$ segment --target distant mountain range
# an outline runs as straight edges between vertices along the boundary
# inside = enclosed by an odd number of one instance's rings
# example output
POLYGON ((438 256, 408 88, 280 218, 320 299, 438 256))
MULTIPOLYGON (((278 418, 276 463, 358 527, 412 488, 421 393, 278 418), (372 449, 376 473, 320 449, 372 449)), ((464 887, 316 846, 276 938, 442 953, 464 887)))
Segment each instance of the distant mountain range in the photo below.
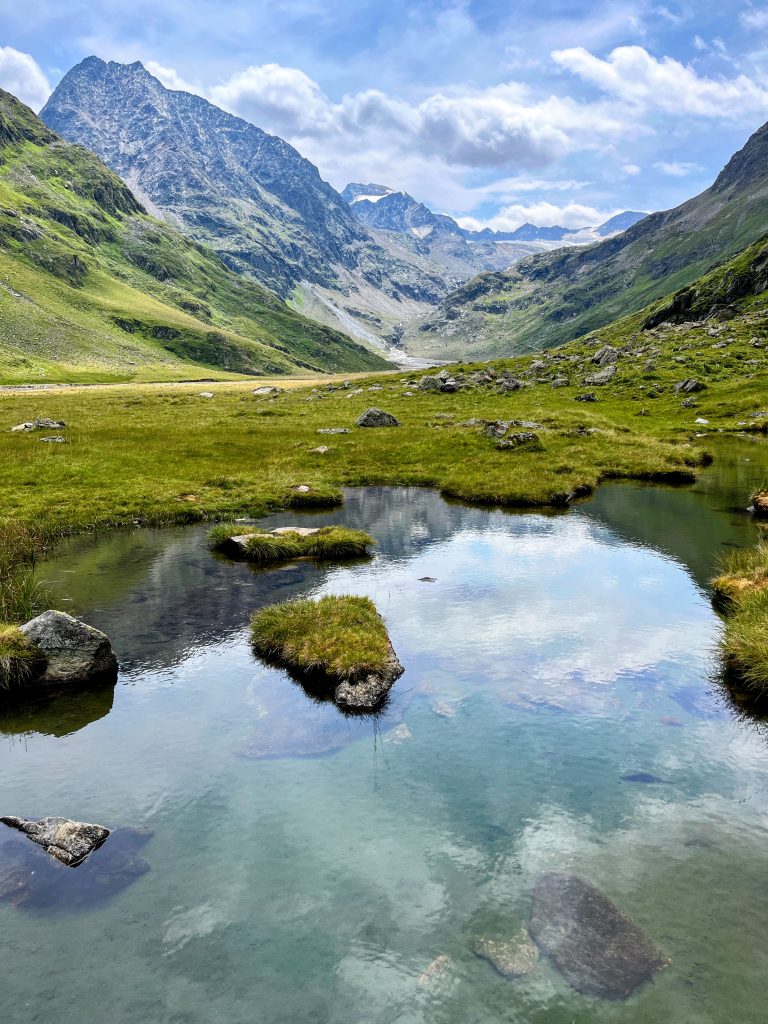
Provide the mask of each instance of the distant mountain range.
POLYGON ((768 227, 768 125, 763 125, 729 162, 709 189, 672 210, 649 215, 624 231, 595 244, 579 248, 567 248, 527 258, 505 271, 482 274, 460 286, 440 303, 437 309, 412 321, 404 335, 405 349, 433 358, 483 358, 547 348, 585 334, 643 307, 671 291, 685 287, 761 237, 768 227))
POLYGON ((387 363, 340 332, 301 317, 261 285, 228 269, 213 252, 191 241, 172 226, 150 217, 123 181, 87 149, 64 142, 15 97, 0 90, 0 378, 1 382, 207 378, 214 371, 278 374, 334 370, 343 372, 383 368, 387 363))
POLYGON ((395 190, 386 186, 371 184, 349 183, 340 195, 350 204, 357 218, 370 227, 396 232, 410 233, 423 239, 436 232, 445 232, 472 242, 517 242, 522 243, 559 242, 565 244, 584 244, 598 237, 607 237, 625 230, 646 217, 646 213, 631 211, 619 213, 597 227, 586 226, 574 229, 557 226, 538 226, 528 222, 509 232, 496 231, 486 228, 478 231, 463 228, 450 216, 434 213, 405 192, 395 190))

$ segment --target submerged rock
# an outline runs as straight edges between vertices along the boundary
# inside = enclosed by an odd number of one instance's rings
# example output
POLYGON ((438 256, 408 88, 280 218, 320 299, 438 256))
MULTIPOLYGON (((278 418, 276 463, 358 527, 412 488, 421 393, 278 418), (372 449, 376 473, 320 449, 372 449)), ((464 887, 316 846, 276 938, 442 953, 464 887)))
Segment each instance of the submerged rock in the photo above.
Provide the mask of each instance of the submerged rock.
POLYGON ((524 929, 514 939, 510 940, 488 937, 478 938, 473 944, 473 950, 477 956, 487 961, 503 976, 509 979, 515 979, 531 974, 535 968, 539 958, 538 950, 524 929))
POLYGON ((419 976, 418 982, 420 986, 427 986, 445 979, 448 975, 453 965, 451 958, 445 954, 440 954, 435 958, 419 976))
POLYGON ((76 867, 91 853, 100 847, 110 835, 110 830, 98 825, 74 821, 61 817, 49 817, 34 821, 12 816, 2 816, 0 822, 23 833, 33 842, 42 847, 54 858, 71 867, 76 867))
POLYGON ((70 870, 44 852, 42 848, 18 839, 12 839, 0 845, 0 900, 22 908, 45 909, 58 908, 76 908, 100 903, 124 889, 150 870, 150 865, 136 853, 153 836, 150 830, 131 828, 117 828, 98 850, 79 865, 76 870, 70 870))
POLYGON ((377 408, 371 407, 364 412, 357 420, 358 427, 397 427, 401 425, 399 420, 395 416, 377 408))
POLYGON ((568 983, 579 993, 610 999, 625 999, 638 987, 651 979, 655 973, 669 964, 669 958, 648 936, 607 897, 592 885, 575 876, 548 872, 539 879, 534 890, 530 934, 541 950, 548 955, 568 983))
POLYGON ((87 683, 98 680, 103 681, 117 677, 118 663, 107 636, 96 628, 83 623, 64 612, 48 610, 20 627, 25 637, 41 651, 46 660, 46 667, 35 683, 51 685, 62 683, 87 683))

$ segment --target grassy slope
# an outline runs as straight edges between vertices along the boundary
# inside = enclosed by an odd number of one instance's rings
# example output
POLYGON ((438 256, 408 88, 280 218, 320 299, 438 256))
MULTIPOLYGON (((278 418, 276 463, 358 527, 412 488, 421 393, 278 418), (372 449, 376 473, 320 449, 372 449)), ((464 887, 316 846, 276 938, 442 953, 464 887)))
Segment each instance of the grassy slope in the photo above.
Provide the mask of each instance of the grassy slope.
POLYGON ((0 90, 0 378, 2 382, 172 379, 308 371, 358 371, 387 367, 386 363, 338 332, 303 318, 258 284, 229 272, 214 254, 187 240, 171 227, 146 216, 124 184, 90 152, 59 141, 25 106, 0 90))
POLYGON ((674 210, 650 216, 621 235, 589 247, 558 251, 526 260, 505 272, 481 275, 447 296, 436 312, 409 330, 407 349, 447 359, 463 354, 486 359, 505 353, 533 351, 559 344, 600 328, 678 288, 686 286, 762 236, 768 222, 768 179, 765 172, 765 153, 768 142, 768 125, 755 134, 731 161, 710 189, 674 210))

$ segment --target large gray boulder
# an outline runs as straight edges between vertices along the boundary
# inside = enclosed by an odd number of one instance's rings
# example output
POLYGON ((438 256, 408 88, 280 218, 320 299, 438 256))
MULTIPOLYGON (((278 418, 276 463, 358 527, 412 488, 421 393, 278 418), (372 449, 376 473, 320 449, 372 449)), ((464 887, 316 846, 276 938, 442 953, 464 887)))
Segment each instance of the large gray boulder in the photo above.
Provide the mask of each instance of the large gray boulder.
POLYGON ((110 834, 110 830, 98 825, 74 821, 63 817, 49 817, 34 821, 12 816, 0 817, 0 822, 23 833, 33 842, 42 847, 53 857, 70 867, 76 867, 91 853, 103 844, 110 834))
POLYGON ((117 675, 118 663, 108 638, 103 632, 76 619, 63 611, 48 610, 20 627, 20 631, 39 649, 46 660, 46 668, 36 681, 41 684, 82 683, 112 679, 117 675))
POLYGON ((572 875, 549 873, 540 877, 535 886, 529 931, 539 947, 552 961, 569 984, 581 994, 611 999, 625 999, 638 987, 651 979, 656 972, 668 965, 669 958, 648 936, 607 897, 586 881, 572 875))
POLYGON ((371 407, 364 412, 357 420, 358 427, 397 427, 401 425, 399 420, 395 416, 375 407, 371 407))

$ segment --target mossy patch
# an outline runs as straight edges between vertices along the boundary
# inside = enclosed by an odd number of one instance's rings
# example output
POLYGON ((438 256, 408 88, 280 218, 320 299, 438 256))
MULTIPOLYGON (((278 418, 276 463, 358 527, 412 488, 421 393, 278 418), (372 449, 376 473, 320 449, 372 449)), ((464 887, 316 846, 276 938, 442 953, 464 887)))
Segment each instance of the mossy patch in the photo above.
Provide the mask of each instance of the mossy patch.
POLYGON ((256 652, 270 662, 275 662, 300 674, 319 674, 335 679, 356 679, 368 674, 384 674, 393 655, 387 630, 372 601, 368 597, 348 596, 326 596, 316 600, 304 599, 269 606, 255 613, 251 620, 252 640, 256 652))

